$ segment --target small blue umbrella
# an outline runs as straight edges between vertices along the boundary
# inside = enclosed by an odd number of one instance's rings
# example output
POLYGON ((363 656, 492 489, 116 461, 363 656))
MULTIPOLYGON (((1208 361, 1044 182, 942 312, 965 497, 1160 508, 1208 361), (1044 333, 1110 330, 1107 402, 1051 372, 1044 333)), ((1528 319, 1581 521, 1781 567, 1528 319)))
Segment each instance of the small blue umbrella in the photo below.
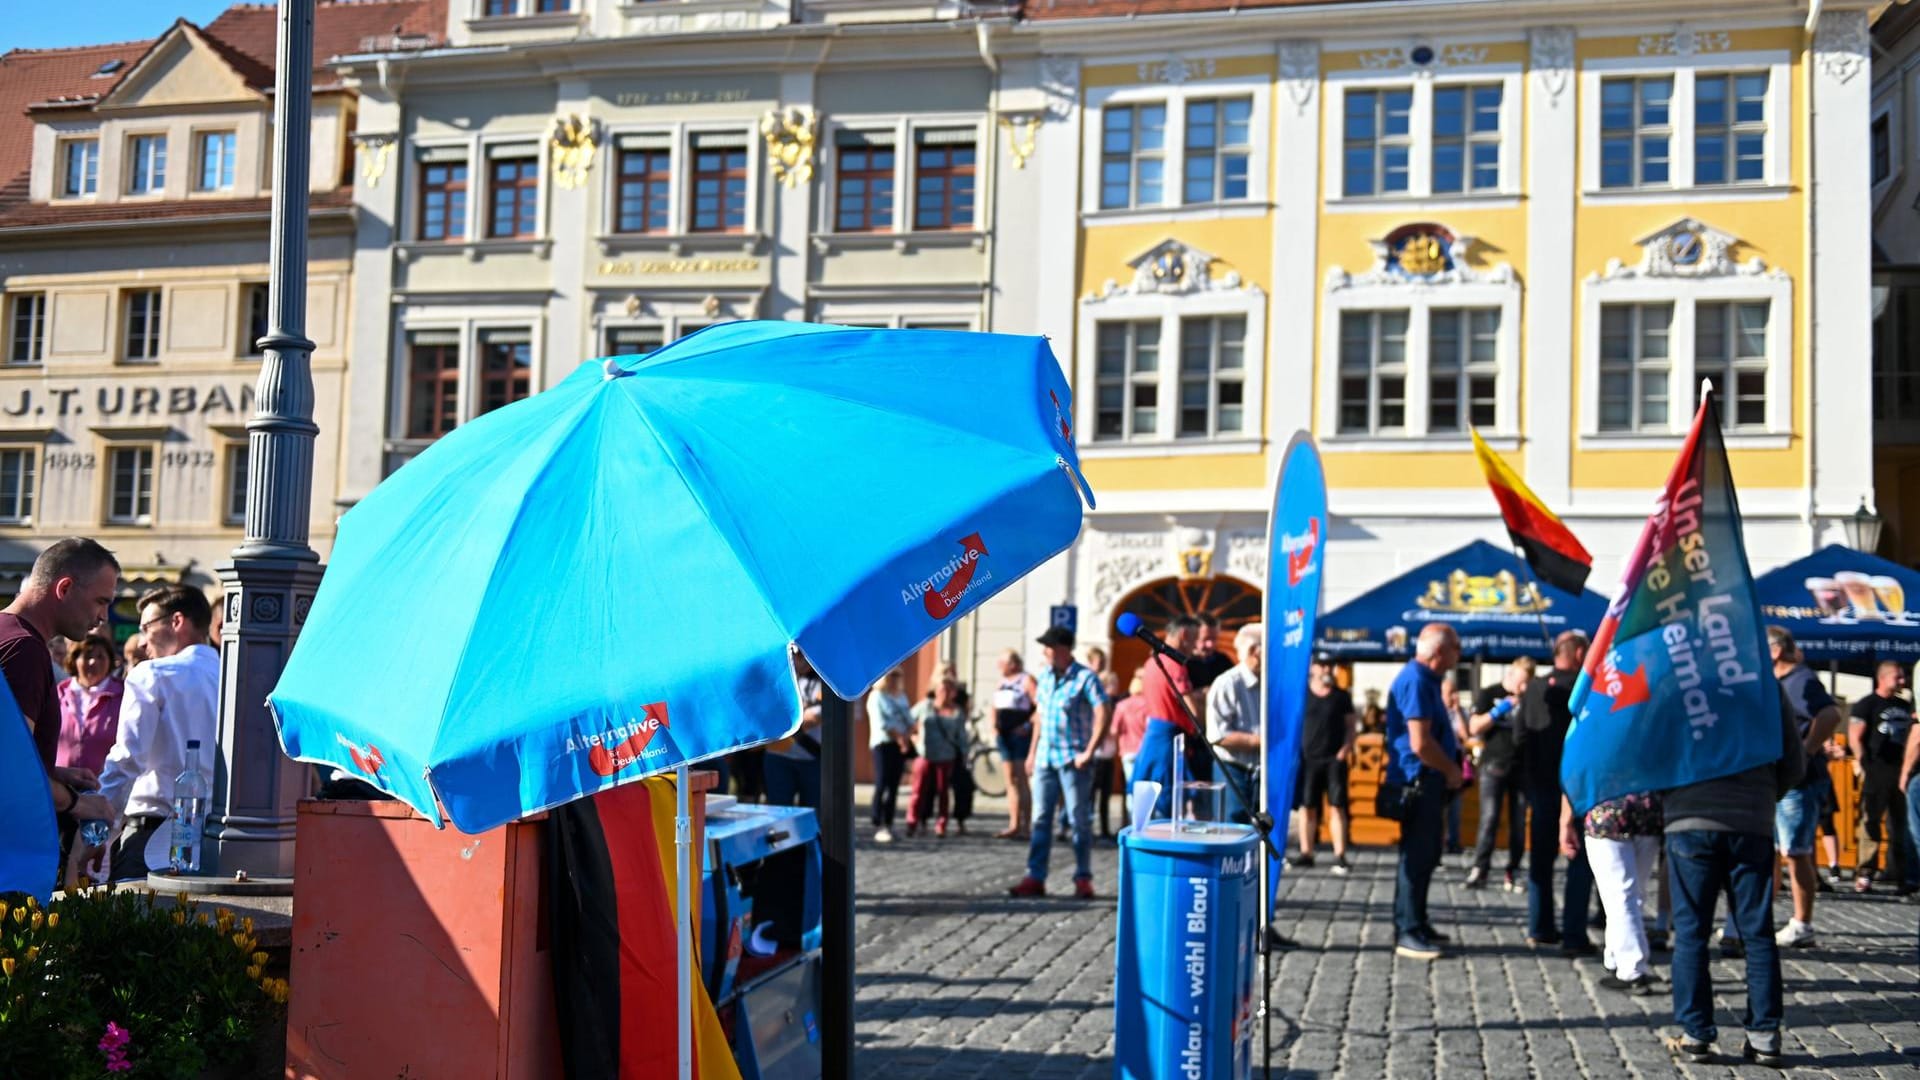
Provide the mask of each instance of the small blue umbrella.
POLYGON ((1043 338, 930 331, 872 331, 777 321, 716 325, 652 354, 585 364, 555 388, 462 425, 396 473, 342 518, 330 566, 271 702, 289 755, 346 769, 438 820, 472 833, 625 782, 792 733, 800 714, 789 649, 801 650, 833 691, 850 699, 956 619, 1072 543, 1090 495, 1072 444, 1070 389, 1043 338))

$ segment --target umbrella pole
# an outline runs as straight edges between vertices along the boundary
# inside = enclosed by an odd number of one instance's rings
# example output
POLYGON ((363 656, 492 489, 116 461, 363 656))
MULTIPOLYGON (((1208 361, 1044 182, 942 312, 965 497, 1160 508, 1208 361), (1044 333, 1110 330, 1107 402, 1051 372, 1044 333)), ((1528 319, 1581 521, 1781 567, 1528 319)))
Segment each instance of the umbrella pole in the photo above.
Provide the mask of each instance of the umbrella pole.
POLYGON ((676 819, 675 823, 677 914, 677 1014, 678 1076, 683 1080, 693 1080, 692 1002, 693 954, 691 916, 691 820, 689 806, 689 771, 684 762, 676 768, 676 819))
POLYGON ((831 1078, 855 1076, 854 837, 854 772, 851 704, 828 689, 822 694, 821 723, 817 730, 821 748, 821 792, 819 820, 822 865, 822 922, 820 990, 821 1076, 831 1078))

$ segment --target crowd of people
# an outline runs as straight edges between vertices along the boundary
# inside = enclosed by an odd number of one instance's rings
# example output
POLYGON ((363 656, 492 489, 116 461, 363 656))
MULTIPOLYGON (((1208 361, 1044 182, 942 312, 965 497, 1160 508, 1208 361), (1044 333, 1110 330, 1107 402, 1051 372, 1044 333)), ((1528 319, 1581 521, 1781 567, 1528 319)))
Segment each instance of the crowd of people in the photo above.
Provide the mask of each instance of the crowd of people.
POLYGON ((108 634, 108 612, 118 595, 120 568, 113 555, 95 541, 72 537, 53 544, 38 556, 13 601, 0 614, 0 671, 33 734, 61 831, 61 885, 140 878, 168 861, 166 826, 172 815, 175 780, 191 768, 211 779, 218 714, 219 664, 211 605, 204 593, 187 585, 168 585, 146 592, 137 602, 139 629, 120 646, 108 634), (105 823, 105 842, 89 843, 83 824, 105 823))

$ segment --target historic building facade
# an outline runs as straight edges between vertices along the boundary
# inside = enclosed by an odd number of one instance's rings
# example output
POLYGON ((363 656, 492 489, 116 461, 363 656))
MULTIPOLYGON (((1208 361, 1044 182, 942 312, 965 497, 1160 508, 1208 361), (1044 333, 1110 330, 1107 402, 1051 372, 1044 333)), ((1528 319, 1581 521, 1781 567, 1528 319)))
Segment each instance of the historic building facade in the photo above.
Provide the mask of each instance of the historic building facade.
MULTIPOLYGON (((266 333, 274 10, 243 4, 203 27, 180 21, 156 40, 90 48, 11 52, 0 63, 0 224, 0 592, 11 593, 40 547, 64 535, 92 535, 120 554, 131 591, 150 581, 187 581, 212 590, 215 569, 242 539, 247 477, 246 422, 253 414, 260 337, 266 333)), ((318 424, 311 532, 323 556, 333 532, 346 377, 353 234, 349 171, 354 96, 323 71, 315 81, 311 245, 307 304, 318 424)), ((385 39, 412 20, 439 21, 432 3, 319 4, 315 34, 323 56, 385 39)))

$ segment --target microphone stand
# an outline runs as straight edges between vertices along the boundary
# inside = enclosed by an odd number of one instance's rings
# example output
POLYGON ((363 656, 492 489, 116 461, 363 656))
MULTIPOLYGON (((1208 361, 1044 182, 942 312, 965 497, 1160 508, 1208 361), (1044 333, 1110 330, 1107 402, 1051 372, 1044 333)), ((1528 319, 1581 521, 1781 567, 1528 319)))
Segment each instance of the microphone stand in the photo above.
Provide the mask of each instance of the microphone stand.
MULTIPOLYGON (((1270 879, 1272 862, 1282 858, 1272 839, 1274 822, 1266 807, 1258 804, 1236 772, 1236 766, 1222 755, 1182 695, 1174 694, 1174 698, 1180 710, 1216 765, 1225 767, 1215 769, 1246 809, 1262 849, 1262 896, 1266 895, 1266 882, 1270 879)), ((1271 956, 1276 935, 1270 926, 1271 914, 1263 909, 1258 945, 1261 962, 1261 1014, 1267 1029, 1263 1042, 1263 1076, 1271 1080, 1271 1055, 1270 1034, 1271 956)), ((1168 672, 1164 653, 1157 647, 1153 651, 1154 662, 1170 687, 1173 682, 1168 672)), ((1177 790, 1172 793, 1177 811, 1180 794, 1177 790)))

